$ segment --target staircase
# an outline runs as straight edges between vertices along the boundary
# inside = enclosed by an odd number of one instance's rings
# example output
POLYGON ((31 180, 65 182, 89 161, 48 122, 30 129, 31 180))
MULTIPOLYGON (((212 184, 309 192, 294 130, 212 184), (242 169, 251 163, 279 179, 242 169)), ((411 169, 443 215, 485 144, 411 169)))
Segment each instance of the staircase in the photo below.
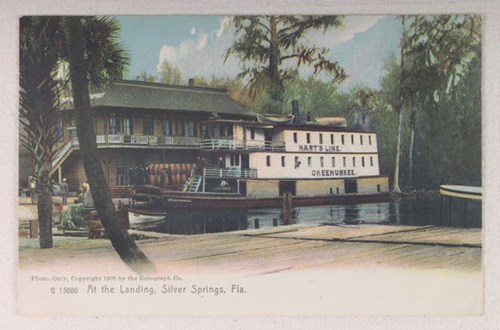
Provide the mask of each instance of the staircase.
POLYGON ((74 149, 74 142, 70 139, 67 143, 62 146, 54 155, 52 162, 52 168, 50 174, 52 175, 62 164, 69 156, 74 149))
POLYGON ((183 188, 183 191, 186 192, 198 192, 201 185, 202 180, 202 176, 191 176, 186 182, 183 188))

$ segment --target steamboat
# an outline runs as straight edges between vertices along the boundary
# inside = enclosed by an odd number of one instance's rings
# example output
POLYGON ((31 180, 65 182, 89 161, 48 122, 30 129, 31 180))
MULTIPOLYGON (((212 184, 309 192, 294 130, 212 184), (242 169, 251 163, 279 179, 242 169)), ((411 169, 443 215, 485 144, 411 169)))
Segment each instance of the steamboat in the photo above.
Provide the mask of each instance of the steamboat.
MULTIPOLYGON (((257 115, 254 120, 236 120, 212 118, 203 122, 204 132, 200 144, 200 150, 196 163, 186 164, 183 173, 187 173, 182 186, 177 190, 159 188, 156 193, 160 195, 165 208, 204 208, 209 209, 232 208, 261 208, 278 207, 283 205, 285 195, 293 200, 293 206, 304 206, 372 202, 386 201, 389 196, 388 177, 380 175, 378 150, 376 133, 347 128, 345 118, 320 118, 313 122, 301 120, 296 100, 292 104, 293 115, 257 115)), ((154 169, 163 182, 169 182, 180 171, 181 165, 153 164, 149 167, 154 169)))

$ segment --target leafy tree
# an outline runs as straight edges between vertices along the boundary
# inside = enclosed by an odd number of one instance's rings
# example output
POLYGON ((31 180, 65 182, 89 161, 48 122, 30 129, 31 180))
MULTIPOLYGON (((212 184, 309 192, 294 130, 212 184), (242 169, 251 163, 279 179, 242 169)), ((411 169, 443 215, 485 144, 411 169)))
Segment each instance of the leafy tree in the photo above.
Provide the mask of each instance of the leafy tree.
POLYGON ((155 82, 155 76, 151 74, 148 74, 145 70, 138 75, 136 76, 136 80, 140 81, 149 82, 155 82))
POLYGON ((237 78, 249 79, 249 85, 250 93, 254 96, 264 91, 268 94, 268 104, 271 112, 280 112, 284 96, 284 82, 293 77, 296 73, 292 64, 295 60, 295 67, 306 65, 314 68, 314 73, 326 72, 332 75, 335 82, 340 82, 348 76, 337 62, 333 62, 327 59, 327 50, 311 46, 307 46, 301 41, 307 32, 320 29, 337 28, 342 25, 342 16, 235 16, 233 22, 238 38, 226 52, 226 59, 232 55, 238 55, 244 65, 243 71, 239 74, 237 78))
POLYGON ((165 84, 173 84, 177 85, 181 84, 182 80, 182 73, 177 67, 170 65, 167 61, 163 62, 159 69, 159 73, 160 77, 159 82, 165 84))
POLYGON ((306 120, 307 113, 311 118, 318 117, 327 117, 344 115, 345 108, 342 103, 343 99, 339 93, 336 85, 320 80, 313 76, 309 76, 307 79, 300 79, 297 74, 295 77, 285 82, 285 95, 284 100, 287 105, 285 109, 289 112, 291 111, 291 100, 298 100, 302 115, 303 115, 306 120))
MULTIPOLYGON (((68 57, 76 116, 76 126, 84 168, 91 188, 96 209, 114 248, 122 259, 133 269, 137 271, 153 270, 152 264, 131 238, 118 217, 108 190, 106 180, 99 159, 90 105, 89 86, 99 87, 103 82, 121 75, 123 64, 127 62, 123 49, 116 42, 118 29, 113 21, 103 20, 106 24, 106 34, 102 34, 98 44, 88 44, 84 46, 81 41, 85 39, 84 18, 75 16, 65 18, 65 24, 67 31, 67 41, 68 57), (96 72, 90 69, 94 61, 86 55, 96 53, 100 50, 109 51, 108 55, 114 55, 110 57, 105 54, 98 56, 103 60, 107 60, 110 70, 96 72), (97 74, 88 79, 93 73, 97 74)), ((108 69, 106 65, 103 69, 108 69)))
POLYGON ((59 95, 61 91, 55 77, 59 54, 56 49, 61 37, 59 32, 60 24, 58 18, 42 17, 21 17, 20 22, 20 122, 21 128, 20 141, 30 152, 33 157, 35 171, 38 217, 40 232, 39 240, 40 248, 52 248, 53 244, 52 231, 52 189, 50 175, 52 168, 52 162, 55 152, 55 145, 59 137, 56 133, 56 125, 60 118, 59 105, 59 95))
POLYGON ((348 108, 349 113, 353 114, 353 119, 354 123, 353 127, 361 129, 366 131, 370 131, 374 129, 374 124, 371 119, 373 112, 377 106, 376 104, 378 100, 376 96, 376 91, 367 87, 357 86, 350 91, 352 101, 348 108))
POLYGON ((402 39, 402 57, 406 58, 402 71, 403 82, 401 88, 401 97, 405 100, 410 112, 409 124, 410 128, 409 163, 409 186, 413 186, 414 158, 414 152, 417 108, 434 108, 436 103, 448 99, 452 94, 460 80, 468 70, 473 59, 480 55, 481 38, 480 37, 481 21, 479 16, 469 15, 456 15, 422 16, 407 16, 402 39))

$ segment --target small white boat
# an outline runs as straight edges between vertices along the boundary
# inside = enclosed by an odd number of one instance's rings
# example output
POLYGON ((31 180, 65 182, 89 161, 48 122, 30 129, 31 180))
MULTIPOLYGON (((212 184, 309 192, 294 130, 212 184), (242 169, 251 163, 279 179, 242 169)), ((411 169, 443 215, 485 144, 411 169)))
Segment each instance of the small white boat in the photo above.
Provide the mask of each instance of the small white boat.
POLYGON ((143 210, 133 209, 129 209, 128 213, 130 226, 132 228, 140 227, 142 226, 155 224, 165 219, 167 215, 166 212, 157 211, 143 210))
POLYGON ((316 118, 315 120, 318 125, 327 126, 331 126, 346 127, 347 125, 346 119, 341 117, 319 117, 321 118, 316 118))
POLYGON ((257 114, 257 118, 258 122, 263 123, 283 124, 290 123, 294 120, 294 115, 284 114, 257 114))

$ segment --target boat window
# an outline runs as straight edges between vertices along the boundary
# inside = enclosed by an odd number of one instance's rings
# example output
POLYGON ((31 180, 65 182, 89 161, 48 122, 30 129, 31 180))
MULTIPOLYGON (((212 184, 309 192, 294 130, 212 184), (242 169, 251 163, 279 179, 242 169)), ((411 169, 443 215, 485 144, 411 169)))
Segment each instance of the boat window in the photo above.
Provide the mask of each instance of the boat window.
POLYGON ((109 134, 116 134, 120 133, 119 121, 117 117, 113 116, 109 118, 109 134))
POLYGON ((299 161, 299 157, 297 156, 296 155, 294 160, 295 166, 294 164, 295 169, 296 169, 300 168, 301 162, 299 161))
POLYGON ((343 157, 343 166, 345 169, 346 165, 346 157, 343 157))
POLYGON ((319 136, 319 144, 323 144, 323 134, 320 133, 319 136))
POLYGON ((130 118, 126 117, 124 118, 123 119, 123 134, 126 135, 131 135, 133 134, 133 130, 132 121, 130 118))
POLYGON ((371 136, 372 135, 368 136, 369 140, 369 145, 373 144, 372 143, 372 137, 371 136))
POLYGON ((312 165, 312 157, 308 157, 308 166, 311 167, 312 165))
POLYGON ((267 156, 266 157, 266 164, 268 167, 271 166, 271 156, 269 155, 267 156))
POLYGON ((346 194, 352 193, 356 193, 358 192, 357 181, 355 180, 345 180, 344 183, 344 189, 346 194))
POLYGON ((363 145, 363 135, 360 135, 360 144, 363 145))
POLYGON ((330 134, 330 138, 332 146, 334 143, 334 134, 330 134))
POLYGON ((253 140, 255 139, 255 129, 251 128, 253 129, 250 129, 250 139, 253 140))
POLYGON ((373 167, 373 157, 370 157, 370 166, 373 167))
POLYGON ((332 167, 335 167, 335 157, 332 157, 332 167))
POLYGON ((306 140, 308 144, 312 143, 310 141, 310 133, 307 133, 306 136, 306 140))
POLYGON ((231 155, 230 158, 230 165, 232 166, 239 167, 240 163, 240 155, 238 154, 234 154, 236 155, 231 155))
POLYGON ((320 157, 320 167, 324 167, 324 157, 320 157))
POLYGON ((195 128, 194 121, 188 120, 184 122, 184 132, 185 136, 190 137, 194 137, 195 135, 195 128))
POLYGON ((298 141, 297 136, 297 132, 295 132, 294 131, 293 136, 294 143, 297 143, 298 141))
POLYGON ((163 119, 163 135, 166 136, 171 136, 171 124, 169 119, 163 119))
POLYGON ((121 164, 120 164, 116 166, 116 185, 120 186, 128 184, 127 183, 127 171, 125 165, 121 164))
POLYGON ((143 127, 143 134, 146 135, 154 135, 154 127, 153 118, 151 117, 146 117, 144 118, 143 127))
POLYGON ((56 126, 55 135, 56 139, 58 139, 62 137, 63 135, 63 124, 61 119, 60 119, 56 122, 56 126))
POLYGON ((285 167, 285 156, 281 156, 281 163, 282 167, 285 167))
POLYGON ((353 167, 356 167, 356 157, 353 157, 352 159, 353 167))
POLYGON ((365 167, 365 159, 363 156, 361 159, 362 163, 362 167, 365 167))
POLYGON ((344 136, 342 133, 341 138, 341 142, 343 146, 345 142, 344 140, 344 136))
POLYGON ((354 135, 351 135, 351 144, 354 144, 354 135))

